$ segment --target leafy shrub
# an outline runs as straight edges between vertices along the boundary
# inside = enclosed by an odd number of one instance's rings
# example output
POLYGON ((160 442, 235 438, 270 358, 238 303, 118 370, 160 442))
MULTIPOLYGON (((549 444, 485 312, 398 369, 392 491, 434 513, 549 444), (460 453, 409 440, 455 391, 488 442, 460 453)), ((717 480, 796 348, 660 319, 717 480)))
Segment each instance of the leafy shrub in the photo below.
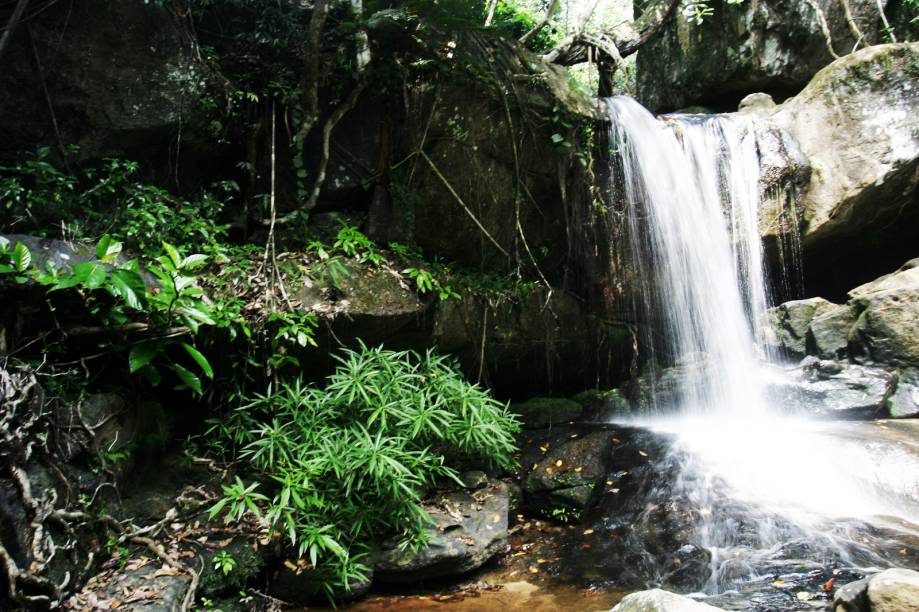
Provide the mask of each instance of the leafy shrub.
POLYGON ((84 168, 75 173, 63 172, 48 161, 50 150, 43 146, 32 156, 13 166, 0 166, 0 208, 5 211, 5 220, 0 223, 0 232, 47 233, 48 228, 62 219, 68 219, 67 225, 60 229, 76 240, 92 240, 106 233, 122 240, 129 249, 152 256, 161 252, 161 243, 165 241, 177 245, 214 250, 226 234, 226 228, 216 221, 223 207, 222 199, 229 197, 238 187, 231 181, 221 182, 195 200, 185 200, 140 179, 137 162, 109 158, 100 166, 84 168))
POLYGON ((504 406, 479 387, 466 381, 448 358, 430 351, 422 356, 410 351, 395 351, 362 346, 360 351, 345 350, 336 357, 340 364, 323 388, 305 385, 299 378, 254 398, 234 412, 233 419, 221 419, 207 435, 218 431, 240 446, 239 456, 272 483, 272 497, 258 492, 259 486, 238 480, 224 488, 224 497, 212 508, 211 518, 226 510, 225 520, 238 520, 248 513, 258 514, 279 537, 285 537, 302 557, 307 557, 330 593, 367 571, 360 561, 372 541, 398 534, 404 547, 421 546, 431 521, 421 504, 425 492, 445 479, 457 480, 457 467, 470 463, 508 468, 514 464, 514 436, 520 425, 504 406))

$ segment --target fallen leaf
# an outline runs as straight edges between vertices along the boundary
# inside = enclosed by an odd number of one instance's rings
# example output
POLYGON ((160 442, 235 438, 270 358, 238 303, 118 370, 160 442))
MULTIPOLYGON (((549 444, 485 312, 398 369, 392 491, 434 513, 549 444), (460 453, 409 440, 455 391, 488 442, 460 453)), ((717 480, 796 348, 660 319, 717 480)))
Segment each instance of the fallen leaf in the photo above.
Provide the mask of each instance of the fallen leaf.
POLYGON ((580 473, 583 469, 583 468, 579 466, 579 467, 574 468, 574 470, 576 473, 580 473))
POLYGON ((820 587, 820 590, 825 593, 831 591, 834 587, 835 581, 837 577, 833 576, 820 587))
POLYGON ((638 450, 639 454, 643 457, 648 457, 648 453, 644 452, 646 451, 638 450))
POLYGON ((814 598, 813 594, 803 591, 796 594, 796 598, 800 601, 809 601, 813 599, 814 598))
POLYGON ((562 460, 558 460, 555 462, 555 466, 558 467, 562 467, 563 463, 563 461, 562 460))
POLYGON ((621 444, 621 440, 620 439, 616 437, 612 437, 612 439, 611 439, 614 445, 615 443, 616 445, 621 444))
POLYGON ((548 475, 552 475, 554 473, 554 469, 551 467, 547 467, 545 470, 548 475))
POLYGON ((547 560, 543 558, 539 558, 538 560, 537 558, 537 563, 542 564, 544 564, 548 562, 547 560))
POLYGON ((530 573, 535 574, 539 572, 539 569, 535 566, 531 566, 527 569, 530 573))
POLYGON ((614 481, 608 480, 606 482, 607 487, 608 486, 612 486, 614 483, 614 481))
POLYGON ((780 579, 777 579, 771 583, 772 585, 777 587, 781 586, 785 584, 785 581, 780 579))
POLYGON ((583 535, 587 536, 593 534, 594 532, 594 530, 592 529, 588 529, 583 532, 583 535))

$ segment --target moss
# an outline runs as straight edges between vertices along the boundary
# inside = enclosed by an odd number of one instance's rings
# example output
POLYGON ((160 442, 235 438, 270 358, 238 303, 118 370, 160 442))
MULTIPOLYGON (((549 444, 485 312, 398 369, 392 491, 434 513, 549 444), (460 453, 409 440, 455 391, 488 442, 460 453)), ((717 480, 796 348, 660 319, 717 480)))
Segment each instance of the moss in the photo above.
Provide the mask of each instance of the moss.
POLYGON ((203 556, 205 562, 200 578, 199 589, 200 595, 207 596, 236 593, 243 589, 248 581, 256 576, 261 572, 264 565, 264 560, 252 547, 247 541, 241 538, 235 538, 226 548, 220 549, 230 554, 235 562, 235 567, 225 575, 219 568, 214 568, 214 559, 220 550, 208 550, 203 556))

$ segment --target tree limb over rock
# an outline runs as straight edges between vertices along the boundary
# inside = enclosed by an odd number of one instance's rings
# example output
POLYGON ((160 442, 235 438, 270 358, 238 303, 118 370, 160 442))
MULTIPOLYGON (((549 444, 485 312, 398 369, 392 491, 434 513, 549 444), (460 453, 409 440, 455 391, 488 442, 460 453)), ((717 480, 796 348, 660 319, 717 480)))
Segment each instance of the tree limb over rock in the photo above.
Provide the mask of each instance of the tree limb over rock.
POLYGON ((543 56, 546 61, 567 66, 582 63, 588 60, 588 48, 595 48, 600 56, 604 56, 615 62, 617 56, 625 57, 634 53, 658 33, 665 21, 678 5, 680 0, 657 0, 645 9, 640 17, 616 28, 610 32, 592 33, 576 31, 566 38, 555 48, 543 56))

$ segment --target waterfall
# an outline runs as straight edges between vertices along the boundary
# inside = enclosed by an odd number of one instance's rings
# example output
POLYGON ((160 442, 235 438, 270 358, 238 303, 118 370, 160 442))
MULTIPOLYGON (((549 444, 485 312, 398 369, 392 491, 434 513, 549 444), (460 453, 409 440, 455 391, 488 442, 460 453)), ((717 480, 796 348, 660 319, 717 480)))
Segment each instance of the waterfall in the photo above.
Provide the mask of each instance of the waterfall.
POLYGON ((648 342, 662 357, 683 363, 685 371, 680 375, 679 411, 685 414, 702 413, 762 414, 764 408, 757 367, 759 342, 755 335, 767 307, 762 249, 758 225, 759 193, 759 164, 752 124, 730 116, 672 116, 660 121, 631 98, 618 97, 605 100, 611 120, 610 144, 613 155, 613 189, 624 201, 631 255, 650 334, 661 334, 648 342))
POLYGON ((758 152, 752 120, 738 115, 670 115, 658 119, 629 97, 606 99, 610 122, 610 187, 615 201, 621 204, 633 284, 644 319, 642 329, 652 356, 646 369, 678 364, 669 379, 676 388, 652 397, 653 414, 637 424, 673 437, 674 446, 658 465, 670 478, 662 495, 696 511, 694 543, 708 551, 712 573, 703 589, 712 595, 735 591, 742 582, 769 584, 777 567, 799 567, 812 558, 870 570, 890 564, 884 549, 901 538, 917 539, 919 485, 912 471, 897 466, 919 465, 913 442, 897 439, 874 440, 876 426, 812 420, 782 413, 781 405, 767 405, 767 385, 783 376, 781 368, 769 365, 758 330, 764 329, 768 296, 758 218, 760 201, 758 152))

